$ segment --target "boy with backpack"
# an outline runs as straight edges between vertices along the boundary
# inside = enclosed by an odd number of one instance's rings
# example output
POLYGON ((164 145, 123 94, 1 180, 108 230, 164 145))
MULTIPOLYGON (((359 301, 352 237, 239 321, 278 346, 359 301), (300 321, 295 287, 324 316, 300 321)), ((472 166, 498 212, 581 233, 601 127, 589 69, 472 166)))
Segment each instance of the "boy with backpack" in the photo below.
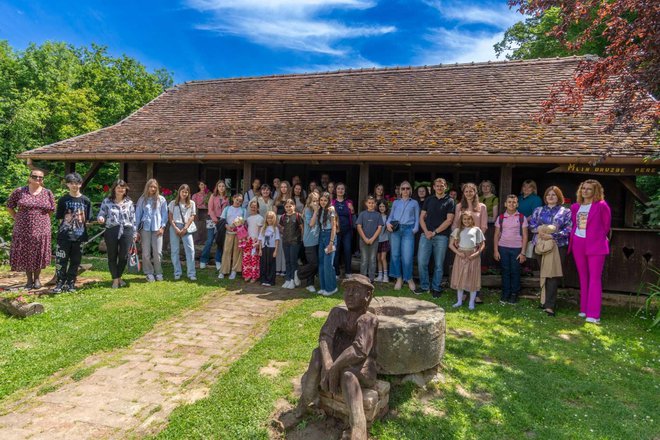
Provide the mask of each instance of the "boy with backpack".
POLYGON ((528 239, 528 225, 525 216, 517 211, 518 203, 517 195, 507 195, 505 205, 507 210, 495 219, 494 250, 494 259, 501 262, 502 276, 502 291, 500 304, 516 304, 521 288, 520 282, 521 270, 521 265, 526 259, 524 252, 528 239))
POLYGON ((88 239, 86 224, 92 216, 91 203, 87 197, 81 194, 80 190, 83 180, 79 173, 74 172, 66 175, 65 180, 69 193, 58 200, 56 212, 56 219, 61 220, 57 233, 56 262, 56 272, 57 282, 56 287, 52 289, 53 294, 67 291, 74 292, 77 273, 82 257, 82 244, 88 239))

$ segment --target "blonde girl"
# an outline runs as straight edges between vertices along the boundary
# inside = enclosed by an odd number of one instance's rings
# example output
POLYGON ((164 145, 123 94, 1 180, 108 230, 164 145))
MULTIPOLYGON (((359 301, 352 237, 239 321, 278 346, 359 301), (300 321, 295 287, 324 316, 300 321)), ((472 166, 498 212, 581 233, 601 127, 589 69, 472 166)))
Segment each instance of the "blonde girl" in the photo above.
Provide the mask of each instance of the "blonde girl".
POLYGON ((241 241, 240 244, 242 251, 242 275, 245 280, 252 283, 258 280, 260 276, 260 259, 258 253, 258 241, 260 231, 263 227, 265 220, 259 213, 259 206, 255 197, 248 203, 248 216, 246 220, 248 234, 247 238, 241 241))
POLYGON ((459 227, 452 232, 449 248, 456 254, 452 271, 450 287, 457 291, 457 302, 452 307, 460 307, 463 302, 463 297, 464 291, 470 292, 469 310, 474 310, 476 296, 481 287, 481 264, 480 255, 485 247, 485 237, 480 228, 475 225, 474 217, 471 212, 467 211, 462 213, 460 219, 461 223, 459 227))
POLYGON ((148 282, 163 281, 163 275, 161 262, 162 258, 163 237, 165 228, 169 219, 166 199, 160 193, 160 188, 156 179, 149 179, 145 185, 143 193, 137 202, 136 215, 136 224, 138 228, 142 251, 142 264, 144 273, 148 282))
POLYGON ((260 281, 263 286, 274 286, 276 275, 275 270, 276 260, 280 238, 279 229, 277 225, 277 217, 276 213, 272 211, 268 211, 266 215, 265 222, 261 230, 259 237, 260 273, 260 281))
POLYGON ((195 202, 191 200, 190 188, 186 183, 179 187, 176 198, 170 203, 168 207, 170 227, 170 246, 172 262, 174 267, 174 276, 175 280, 181 279, 182 271, 181 264, 179 258, 179 247, 180 239, 183 243, 186 259, 187 276, 192 281, 196 281, 195 258, 195 252, 193 238, 193 233, 197 230, 194 223, 197 213, 195 202))

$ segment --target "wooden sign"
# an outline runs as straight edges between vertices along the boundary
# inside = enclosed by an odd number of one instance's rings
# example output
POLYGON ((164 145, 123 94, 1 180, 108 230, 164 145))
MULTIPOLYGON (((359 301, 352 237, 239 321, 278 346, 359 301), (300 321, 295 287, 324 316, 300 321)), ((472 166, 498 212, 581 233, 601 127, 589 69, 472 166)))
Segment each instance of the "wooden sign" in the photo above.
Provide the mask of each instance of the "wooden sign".
POLYGON ((628 176, 655 175, 658 173, 658 166, 652 165, 599 165, 593 166, 586 164, 563 164, 549 171, 551 173, 562 173, 585 174, 599 175, 628 176))

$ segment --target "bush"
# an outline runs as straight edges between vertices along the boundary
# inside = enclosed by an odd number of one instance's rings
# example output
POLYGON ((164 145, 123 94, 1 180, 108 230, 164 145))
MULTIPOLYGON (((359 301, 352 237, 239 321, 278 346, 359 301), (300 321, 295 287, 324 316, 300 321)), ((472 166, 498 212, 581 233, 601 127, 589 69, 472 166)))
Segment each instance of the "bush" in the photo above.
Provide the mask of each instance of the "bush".
POLYGON ((5 207, 0 207, 0 237, 5 241, 10 241, 12 236, 14 221, 5 207))

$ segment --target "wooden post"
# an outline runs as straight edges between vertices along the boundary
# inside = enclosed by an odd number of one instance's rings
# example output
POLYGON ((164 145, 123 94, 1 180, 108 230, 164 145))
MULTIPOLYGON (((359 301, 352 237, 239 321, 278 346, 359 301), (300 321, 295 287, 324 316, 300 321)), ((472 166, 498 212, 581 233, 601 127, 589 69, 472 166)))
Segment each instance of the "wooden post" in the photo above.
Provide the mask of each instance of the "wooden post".
POLYGON ((65 175, 68 174, 75 172, 76 168, 76 162, 72 162, 69 161, 65 162, 65 175))
POLYGON ((369 193, 369 164, 361 161, 360 165, 358 191, 358 198, 357 205, 355 208, 356 214, 362 210, 363 203, 366 199, 369 193))
POLYGON ((244 161, 243 164, 243 176, 242 180, 243 184, 242 193, 244 193, 251 189, 252 181, 252 162, 248 161, 244 161))
POLYGON ((123 180, 125 181, 128 179, 126 178, 127 172, 127 166, 126 162, 120 162, 119 167, 119 173, 118 178, 123 180))
POLYGON ((505 205, 506 200, 506 196, 512 193, 512 165, 505 165, 500 168, 499 202, 500 206, 498 208, 498 212, 502 213, 505 205))
POLYGON ((634 227, 634 212, 635 208, 634 199, 631 193, 625 190, 624 195, 625 204, 624 207, 624 226, 630 228, 634 227))
POLYGON ((147 180, 152 179, 154 176, 154 162, 150 161, 146 163, 146 176, 147 180))

